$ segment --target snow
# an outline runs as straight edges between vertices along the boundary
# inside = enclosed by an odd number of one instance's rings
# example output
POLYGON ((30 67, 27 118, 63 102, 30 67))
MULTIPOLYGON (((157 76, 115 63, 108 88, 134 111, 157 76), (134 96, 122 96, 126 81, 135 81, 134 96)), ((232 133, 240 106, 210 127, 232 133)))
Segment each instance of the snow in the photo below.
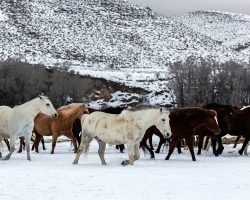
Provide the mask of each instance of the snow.
MULTIPOLYGON (((196 199, 202 199, 206 200, 221 199, 233 200, 243 198, 245 199, 249 197, 248 192, 250 184, 249 180, 250 172, 249 166, 250 162, 250 157, 244 156, 239 156, 236 149, 232 149, 232 145, 225 145, 225 149, 223 155, 219 157, 214 157, 210 151, 208 152, 203 151, 201 156, 197 156, 197 162, 191 161, 191 157, 188 151, 183 150, 183 154, 179 155, 175 151, 169 161, 165 161, 166 149, 156 156, 155 160, 150 159, 148 154, 144 155, 141 151, 141 157, 139 161, 136 161, 134 166, 128 166, 124 167, 120 165, 121 161, 127 158, 127 149, 123 155, 112 146, 107 146, 105 157, 108 164, 105 166, 100 165, 100 160, 97 153, 97 145, 95 141, 91 142, 90 152, 86 158, 83 154, 78 165, 71 165, 75 156, 71 149, 72 149, 70 142, 66 141, 57 144, 54 155, 50 155, 51 143, 46 143, 47 151, 41 151, 39 154, 32 152, 32 162, 26 161, 26 151, 20 154, 14 153, 10 161, 0 161, 0 199, 8 200, 19 199, 17 200, 50 199, 56 200, 59 199, 101 199, 105 200, 116 199, 141 199, 145 200, 152 199, 183 199, 187 200, 196 199)), ((238 145, 238 149, 242 145, 238 145)))
POLYGON ((0 10, 0 21, 6 21, 7 20, 7 16, 0 10))

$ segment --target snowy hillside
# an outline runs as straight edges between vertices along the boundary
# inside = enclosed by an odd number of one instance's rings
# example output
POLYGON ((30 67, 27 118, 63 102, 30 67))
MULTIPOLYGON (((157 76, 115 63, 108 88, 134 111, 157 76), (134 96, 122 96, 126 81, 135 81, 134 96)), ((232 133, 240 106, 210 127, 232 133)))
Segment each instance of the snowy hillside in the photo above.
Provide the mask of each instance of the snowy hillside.
POLYGON ((230 13, 225 12, 213 11, 199 11, 195 12, 192 12, 184 15, 178 16, 173 17, 174 20, 181 21, 185 25, 191 28, 195 31, 201 34, 211 38, 216 41, 217 41, 223 45, 228 47, 239 52, 245 53, 250 59, 250 16, 246 15, 230 13))
MULTIPOLYGON (((124 83, 132 87, 136 86, 144 88, 149 91, 155 91, 159 92, 168 90, 167 84, 169 78, 168 65, 173 62, 183 60, 189 56, 213 58, 221 62, 232 59, 238 62, 247 62, 249 58, 249 47, 242 50, 234 48, 238 41, 247 42, 249 37, 245 29, 249 26, 249 17, 245 16, 238 21, 239 15, 228 14, 233 21, 238 20, 236 33, 234 31, 236 25, 231 27, 232 22, 222 21, 213 16, 208 22, 207 15, 217 16, 217 13, 205 13, 202 18, 193 23, 193 18, 188 15, 181 17, 165 17, 153 12, 148 8, 144 8, 123 0, 24 0, 20 1, 10 0, 1 0, 0 5, 0 59, 5 60, 10 58, 23 60, 32 63, 42 63, 46 65, 56 65, 66 62, 73 69, 80 73, 124 83), (215 24, 215 28, 211 28, 211 21, 215 24), (227 37, 227 32, 231 33, 232 37, 227 37)), ((167 98, 170 102, 170 96, 168 91, 159 98, 167 98)))

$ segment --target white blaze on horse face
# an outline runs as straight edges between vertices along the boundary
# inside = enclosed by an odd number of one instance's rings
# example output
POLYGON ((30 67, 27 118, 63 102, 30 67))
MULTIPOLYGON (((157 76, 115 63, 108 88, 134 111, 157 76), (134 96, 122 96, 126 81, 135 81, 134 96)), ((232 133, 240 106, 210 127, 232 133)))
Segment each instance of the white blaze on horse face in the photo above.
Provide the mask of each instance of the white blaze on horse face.
POLYGON ((216 116, 214 117, 217 124, 219 127, 218 121, 216 116))
POLYGON ((47 97, 43 96, 39 96, 40 102, 40 112, 47 115, 52 117, 53 118, 57 117, 58 115, 58 114, 51 102, 47 97))

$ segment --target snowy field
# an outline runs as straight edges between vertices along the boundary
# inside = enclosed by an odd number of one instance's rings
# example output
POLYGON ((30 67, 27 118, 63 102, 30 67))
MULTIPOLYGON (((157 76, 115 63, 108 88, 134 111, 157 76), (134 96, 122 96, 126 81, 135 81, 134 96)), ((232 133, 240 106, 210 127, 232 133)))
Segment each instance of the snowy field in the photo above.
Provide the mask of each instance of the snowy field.
MULTIPOLYGON (((232 149, 231 145, 226 146, 223 156, 219 157, 214 157, 210 151, 208 152, 203 151, 201 156, 197 156, 197 162, 192 162, 189 151, 184 151, 183 155, 179 155, 175 151, 170 161, 165 161, 166 149, 160 155, 156 154, 156 160, 150 159, 148 154, 144 155, 141 151, 141 159, 136 162, 134 166, 128 166, 124 167, 120 165, 121 161, 127 158, 127 150, 123 155, 112 146, 107 146, 106 155, 107 166, 101 166, 97 151, 97 143, 93 141, 90 147, 90 152, 87 157, 83 155, 78 165, 71 165, 75 156, 71 149, 72 149, 70 142, 62 142, 57 144, 54 155, 50 155, 51 143, 46 143, 47 150, 38 154, 33 151, 31 156, 32 162, 26 161, 26 151, 20 154, 14 153, 10 161, 0 161, 0 199, 3 200, 23 199, 28 200, 38 200, 43 199, 47 200, 68 199, 72 200, 83 199, 100 199, 104 200, 116 199, 123 200, 127 199, 142 200, 153 199, 157 200, 170 199, 183 199, 187 200, 192 199, 223 199, 232 200, 243 198, 245 199, 249 197, 250 178, 250 156, 239 156, 236 149, 232 149)), ((7 152, 4 147, 4 156, 7 152)))

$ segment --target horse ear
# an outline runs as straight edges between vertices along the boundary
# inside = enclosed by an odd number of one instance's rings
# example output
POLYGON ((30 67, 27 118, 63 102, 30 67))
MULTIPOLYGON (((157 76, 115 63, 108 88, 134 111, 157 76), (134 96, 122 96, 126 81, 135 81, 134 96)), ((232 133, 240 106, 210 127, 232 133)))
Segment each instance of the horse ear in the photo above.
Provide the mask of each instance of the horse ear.
POLYGON ((41 95, 37 96, 42 100, 42 96, 41 95))

